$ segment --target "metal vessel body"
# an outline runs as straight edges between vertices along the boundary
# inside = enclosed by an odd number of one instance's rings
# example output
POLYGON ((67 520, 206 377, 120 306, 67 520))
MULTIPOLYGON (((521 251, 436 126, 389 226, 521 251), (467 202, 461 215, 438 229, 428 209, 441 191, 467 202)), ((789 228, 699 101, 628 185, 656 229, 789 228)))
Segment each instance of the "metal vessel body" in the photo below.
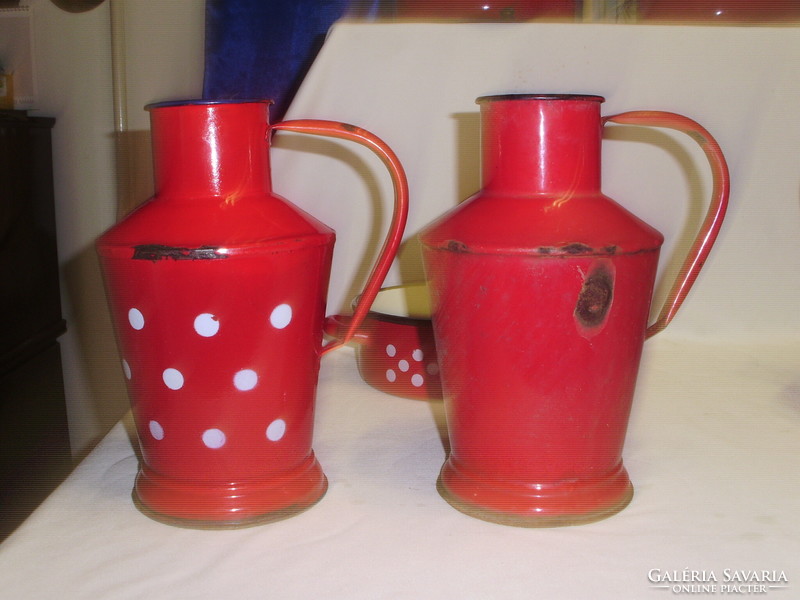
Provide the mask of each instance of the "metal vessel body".
MULTIPOLYGON (((268 102, 200 102, 155 105, 151 109, 156 195, 101 237, 97 242, 141 449, 142 462, 133 493, 138 506, 148 515, 173 524, 204 527, 236 527, 288 517, 316 503, 326 491, 327 481, 312 449, 314 403, 320 359, 323 353, 322 332, 335 232, 272 192, 270 180, 268 102)), ((341 132, 341 137, 354 137, 346 125, 323 122, 307 122, 341 132)), ((388 261, 397 249, 390 242, 388 261)))
POLYGON ((479 518, 520 526, 568 525, 600 519, 621 510, 632 498, 632 487, 622 462, 622 452, 647 325, 662 235, 600 192, 601 98, 596 96, 550 96, 517 95, 481 98, 483 189, 429 226, 420 235, 432 302, 432 317, 442 381, 451 451, 439 478, 439 492, 457 508, 479 518))

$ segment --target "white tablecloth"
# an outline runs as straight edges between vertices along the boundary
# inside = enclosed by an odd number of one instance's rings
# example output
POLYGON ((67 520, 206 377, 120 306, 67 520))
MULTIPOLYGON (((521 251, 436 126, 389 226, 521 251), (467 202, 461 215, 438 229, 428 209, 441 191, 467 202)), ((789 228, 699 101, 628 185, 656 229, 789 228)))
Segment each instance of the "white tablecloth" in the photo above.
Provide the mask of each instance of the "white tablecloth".
MULTIPOLYGON (((550 529, 519 529, 477 521, 452 509, 435 491, 435 479, 445 456, 442 404, 398 399, 373 390, 358 378, 351 348, 336 351, 322 360, 314 447, 331 484, 320 504, 289 520, 245 530, 194 532, 153 522, 135 510, 129 494, 138 463, 124 422, 119 424, 58 490, 0 548, 0 597, 12 599, 223 598, 603 599, 725 596, 726 575, 746 579, 745 570, 769 573, 762 596, 800 598, 800 355, 799 329, 800 135, 795 112, 800 100, 800 29, 550 25, 342 25, 336 26, 288 115, 350 121, 374 131, 393 146, 408 170, 412 193, 408 241, 388 284, 420 277, 413 233, 477 187, 476 95, 516 91, 601 93, 608 97, 606 114, 644 108, 678 111, 703 122, 722 143, 733 173, 732 209, 716 249, 674 324, 647 343, 624 455, 636 492, 631 505, 610 519, 584 526, 550 529), (694 576, 697 582, 653 581, 694 576), (680 585, 717 586, 692 591, 680 585)), ((368 269, 363 253, 377 245, 372 226, 386 221, 390 192, 378 161, 344 143, 280 134, 273 161, 275 188, 337 229, 339 235, 330 302, 333 312, 357 292, 352 276, 368 269)), ((604 190, 666 233, 664 273, 680 260, 678 249, 690 240, 709 191, 704 162, 689 139, 615 128, 605 145, 604 190)))
POLYGON ((256 528, 228 531, 188 531, 157 523, 139 513, 129 498, 137 463, 126 428, 120 423, 75 472, 15 534, 0 546, 0 597, 12 599, 212 599, 223 598, 462 599, 466 598, 655 599, 674 596, 647 579, 651 570, 713 572, 722 586, 725 569, 785 571, 789 590, 767 592, 784 600, 797 596, 800 583, 800 498, 797 487, 800 470, 800 348, 737 347, 672 341, 666 337, 649 341, 624 455, 636 491, 631 505, 610 519, 582 526, 551 529, 519 529, 475 520, 452 509, 435 491, 435 479, 444 458, 442 405, 390 397, 367 387, 357 376, 351 348, 338 351, 325 358, 320 381, 315 449, 331 484, 322 502, 296 517, 256 528))

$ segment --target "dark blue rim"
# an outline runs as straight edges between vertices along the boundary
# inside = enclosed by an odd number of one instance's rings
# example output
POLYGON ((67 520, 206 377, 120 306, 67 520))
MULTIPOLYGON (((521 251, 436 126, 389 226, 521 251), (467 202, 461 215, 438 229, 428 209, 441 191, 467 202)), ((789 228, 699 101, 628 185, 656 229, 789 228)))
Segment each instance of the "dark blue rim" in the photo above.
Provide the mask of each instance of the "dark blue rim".
POLYGON ((594 101, 603 103, 605 98, 598 95, 576 94, 541 94, 521 93, 519 94, 505 94, 481 96, 476 99, 476 103, 496 101, 519 100, 538 100, 542 101, 563 100, 594 101))
POLYGON ((145 110, 151 110, 160 108, 186 106, 208 106, 251 103, 254 104, 265 104, 270 105, 275 102, 270 99, 256 99, 224 99, 206 100, 202 99, 190 100, 183 100, 165 101, 148 104, 145 106, 145 110))

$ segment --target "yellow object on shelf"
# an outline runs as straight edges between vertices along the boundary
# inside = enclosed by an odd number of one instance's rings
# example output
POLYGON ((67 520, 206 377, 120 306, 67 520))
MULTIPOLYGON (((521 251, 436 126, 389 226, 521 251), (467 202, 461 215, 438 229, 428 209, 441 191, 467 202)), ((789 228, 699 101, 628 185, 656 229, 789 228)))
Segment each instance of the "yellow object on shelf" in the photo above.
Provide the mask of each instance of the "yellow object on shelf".
POLYGON ((0 109, 14 109, 14 96, 13 73, 0 73, 0 109))

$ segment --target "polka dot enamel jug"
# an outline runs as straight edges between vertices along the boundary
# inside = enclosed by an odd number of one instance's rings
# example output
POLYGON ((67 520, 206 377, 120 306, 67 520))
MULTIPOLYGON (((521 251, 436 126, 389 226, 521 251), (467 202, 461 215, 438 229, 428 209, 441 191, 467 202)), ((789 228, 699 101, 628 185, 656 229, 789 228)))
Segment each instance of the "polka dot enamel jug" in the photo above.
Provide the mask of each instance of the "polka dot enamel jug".
POLYGON ((132 495, 141 511, 157 520, 182 526, 219 528, 247 526, 288 517, 313 505, 324 495, 328 483, 312 449, 314 403, 320 358, 324 353, 348 341, 366 315, 401 242, 407 214, 407 183, 398 159, 382 141, 362 128, 317 119, 268 124, 268 102, 198 102, 150 105, 156 195, 99 238, 97 245, 143 458, 132 495), (382 159, 392 175, 395 192, 394 214, 389 233, 345 336, 324 347, 322 340, 325 306, 335 234, 332 230, 271 192, 268 143, 275 129, 348 139, 367 146, 382 159))

